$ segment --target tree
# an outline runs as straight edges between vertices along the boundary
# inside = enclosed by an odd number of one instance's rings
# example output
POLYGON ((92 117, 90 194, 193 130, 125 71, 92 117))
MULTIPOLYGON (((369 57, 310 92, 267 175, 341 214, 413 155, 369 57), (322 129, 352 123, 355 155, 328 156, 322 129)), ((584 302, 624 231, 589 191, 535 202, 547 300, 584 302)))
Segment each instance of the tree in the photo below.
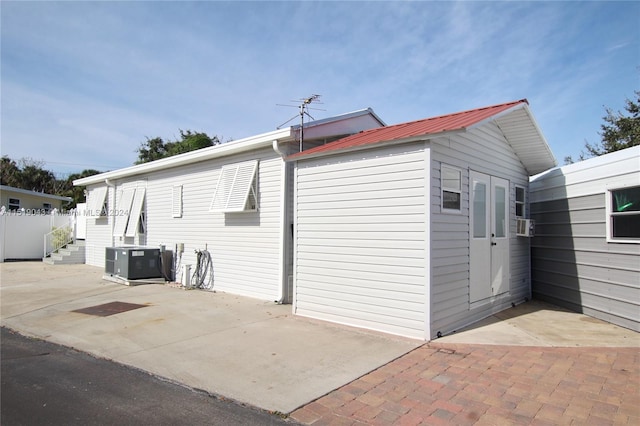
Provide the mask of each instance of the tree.
POLYGON ((67 196, 72 198, 73 200, 70 207, 75 207, 79 203, 85 202, 85 195, 84 193, 85 187, 77 186, 73 186, 73 181, 78 179, 95 175, 101 173, 100 171, 92 169, 86 169, 81 172, 69 175, 64 182, 64 188, 59 195, 67 196))
MULTIPOLYGON (((640 145, 640 91, 635 91, 636 99, 635 101, 626 98, 625 113, 615 112, 610 108, 605 107, 606 114, 603 118, 604 122, 601 126, 601 130, 600 135, 602 139, 600 143, 595 144, 585 143, 585 150, 580 153, 579 160, 583 160, 635 146, 640 145)), ((570 156, 565 158, 565 163, 574 163, 570 156)))
POLYGON ((20 175, 21 171, 16 162, 5 155, 6 156, 2 156, 0 167, 0 184, 13 187, 20 187, 20 175))
POLYGON ((17 162, 11 159, 7 156, 3 156, 1 163, 1 172, 0 174, 1 184, 23 189, 54 194, 56 186, 54 173, 42 168, 43 163, 29 158, 22 158, 17 162))
POLYGON ((146 142, 142 143, 137 151, 138 155, 138 159, 134 164, 141 164, 176 155, 220 144, 220 141, 217 136, 209 137, 205 132, 194 132, 190 130, 185 131, 180 130, 180 139, 173 141, 165 141, 160 137, 156 137, 152 139, 147 138, 146 142))
POLYGON ((0 179, 0 184, 13 187, 56 195, 70 197, 74 200, 66 207, 71 208, 75 207, 77 203, 84 202, 84 187, 73 187, 73 181, 77 179, 90 176, 101 173, 99 171, 91 169, 84 170, 80 173, 72 174, 65 179, 56 179, 54 173, 43 168, 44 163, 28 158, 22 158, 16 162, 5 155, 1 158, 0 179))

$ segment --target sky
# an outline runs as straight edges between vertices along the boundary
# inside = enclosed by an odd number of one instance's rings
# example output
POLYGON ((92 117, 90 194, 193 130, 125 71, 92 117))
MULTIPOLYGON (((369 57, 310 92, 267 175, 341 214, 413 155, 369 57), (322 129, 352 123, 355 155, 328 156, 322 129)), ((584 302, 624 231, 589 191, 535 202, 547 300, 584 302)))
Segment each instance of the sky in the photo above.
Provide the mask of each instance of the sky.
POLYGON ((298 114, 290 105, 313 94, 322 95, 311 116, 320 119, 370 107, 389 125, 525 98, 560 165, 566 156, 578 157, 586 142, 597 143, 606 107, 624 112, 625 101, 640 89, 640 2, 373 2, 351 1, 298 2, 134 1, 110 2, 0 1, 0 153, 13 159, 30 158, 60 177, 86 169, 112 170, 132 165, 137 159, 136 149, 149 138, 178 139, 181 129, 205 132, 222 140, 235 140, 271 131, 298 114))

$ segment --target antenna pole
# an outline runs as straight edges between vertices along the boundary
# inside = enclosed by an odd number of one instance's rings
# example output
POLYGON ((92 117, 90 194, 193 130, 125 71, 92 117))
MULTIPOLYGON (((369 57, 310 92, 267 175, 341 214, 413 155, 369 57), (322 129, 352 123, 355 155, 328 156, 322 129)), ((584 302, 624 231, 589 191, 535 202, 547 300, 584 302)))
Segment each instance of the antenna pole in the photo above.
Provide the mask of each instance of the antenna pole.
MULTIPOLYGON (((315 109, 313 108, 309 108, 308 104, 309 105, 314 102, 317 101, 320 95, 314 94, 307 98, 300 99, 301 103, 297 107, 299 108, 300 122, 300 132, 299 149, 301 153, 303 149, 304 133, 304 117, 305 115, 309 116, 313 120, 315 119, 306 111, 309 109, 315 109)), ((284 123, 277 127, 279 129, 286 124, 295 119, 295 115, 284 123)), ((276 104, 281 106, 296 107, 293 105, 284 105, 276 104)))
POLYGON ((301 153, 303 150, 303 143, 304 137, 303 139, 304 129, 304 117, 305 113, 309 115, 306 111, 307 106, 318 99, 320 95, 315 94, 311 96, 302 100, 302 102, 300 105, 300 115, 301 119, 300 132, 300 136, 299 149, 301 153))

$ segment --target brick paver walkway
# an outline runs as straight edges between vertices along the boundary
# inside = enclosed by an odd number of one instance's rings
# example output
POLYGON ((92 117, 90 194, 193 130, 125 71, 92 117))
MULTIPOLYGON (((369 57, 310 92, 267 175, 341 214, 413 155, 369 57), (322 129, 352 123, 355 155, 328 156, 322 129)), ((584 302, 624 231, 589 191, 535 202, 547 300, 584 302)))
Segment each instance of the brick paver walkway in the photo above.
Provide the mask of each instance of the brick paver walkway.
POLYGON ((312 425, 445 425, 640 425, 640 351, 636 348, 569 348, 442 344, 431 342, 293 412, 290 417, 299 422, 312 425))

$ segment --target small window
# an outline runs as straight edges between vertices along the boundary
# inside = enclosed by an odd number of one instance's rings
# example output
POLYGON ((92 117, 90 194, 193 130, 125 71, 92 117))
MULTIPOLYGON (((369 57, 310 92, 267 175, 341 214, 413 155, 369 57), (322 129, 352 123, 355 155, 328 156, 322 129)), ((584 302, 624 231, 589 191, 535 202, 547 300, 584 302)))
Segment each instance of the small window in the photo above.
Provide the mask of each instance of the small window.
POLYGON ((525 189, 522 187, 516 186, 515 191, 515 207, 516 217, 525 218, 525 189))
POLYGON ((52 210, 52 204, 50 203, 43 203, 43 210, 48 213, 49 212, 52 210))
POLYGON ((210 207, 210 211, 228 213, 232 212, 257 211, 257 187, 256 180, 258 160, 241 163, 226 165, 222 167, 214 195, 210 207))
POLYGON ((441 169, 442 204, 442 210, 455 211, 461 211, 461 171, 450 167, 443 165, 441 169))
POLYGON ((16 198, 9 198, 8 201, 8 210, 11 211, 20 210, 20 200, 16 198))
POLYGON ((607 221, 607 235, 609 240, 621 242, 640 242, 640 186, 635 187, 623 188, 608 191, 607 204, 607 210, 608 214, 607 221))

